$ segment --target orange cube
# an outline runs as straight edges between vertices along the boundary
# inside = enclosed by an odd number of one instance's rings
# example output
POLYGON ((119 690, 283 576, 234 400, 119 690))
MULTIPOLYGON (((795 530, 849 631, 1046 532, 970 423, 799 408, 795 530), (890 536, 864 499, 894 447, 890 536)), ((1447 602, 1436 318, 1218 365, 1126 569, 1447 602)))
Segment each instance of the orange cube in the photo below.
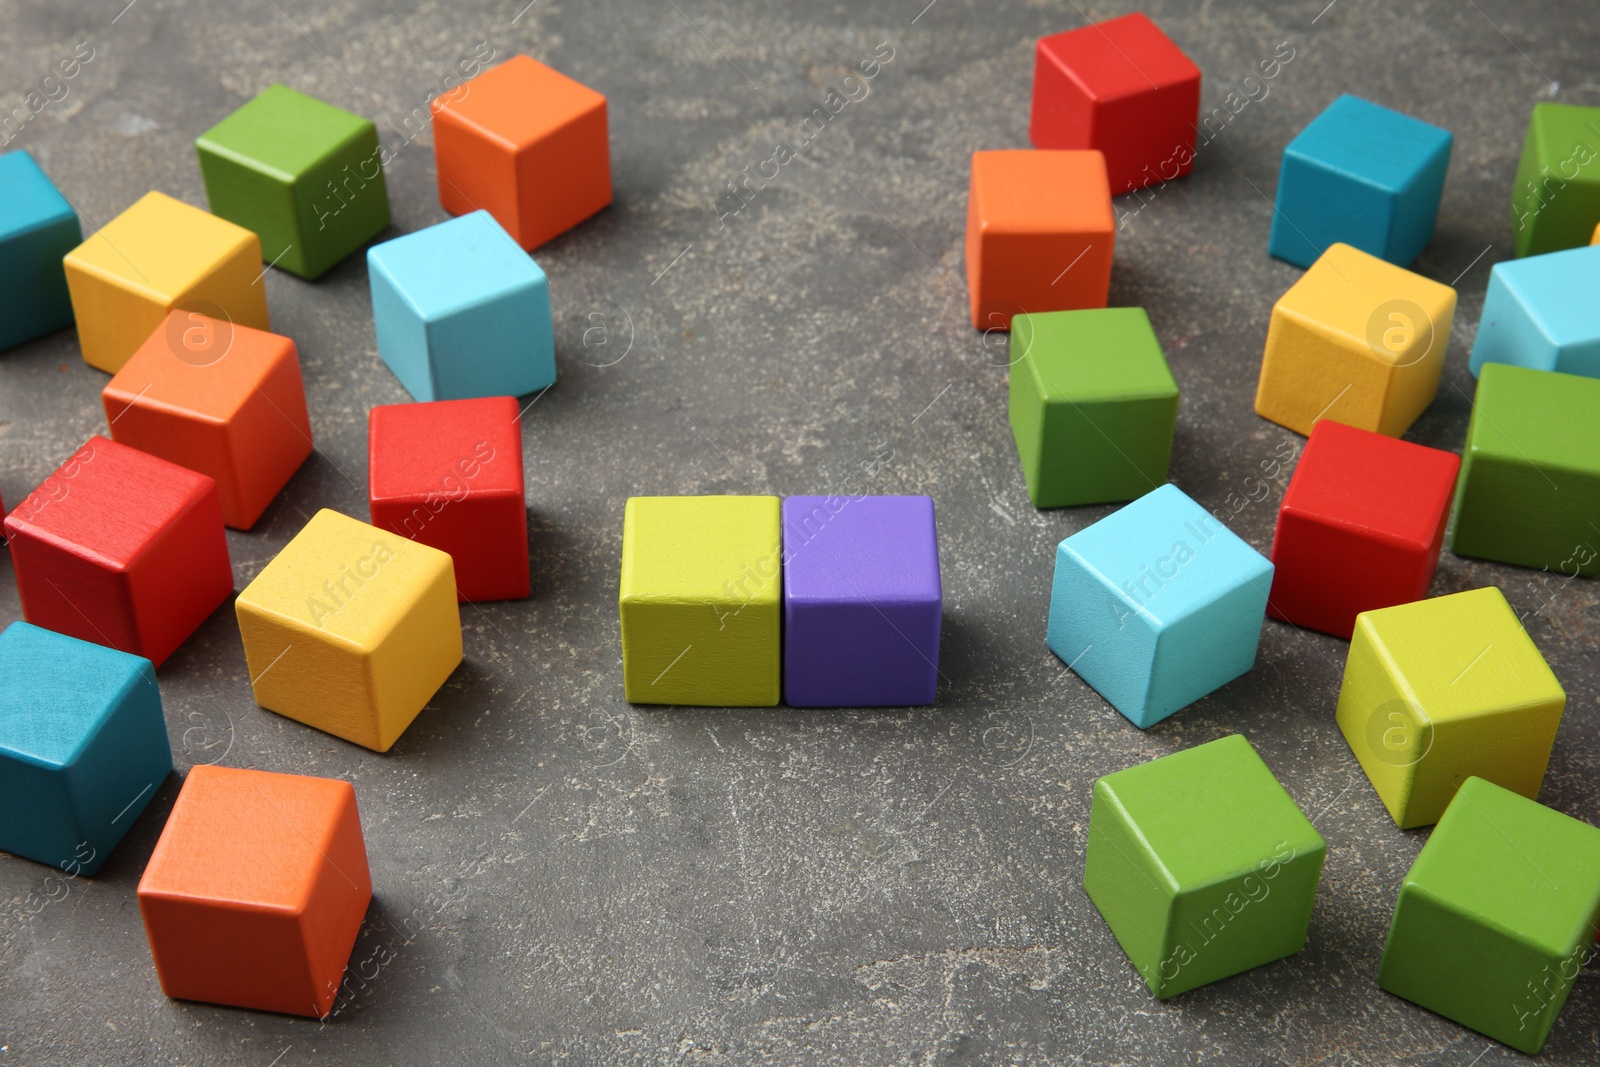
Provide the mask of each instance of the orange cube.
POLYGON ((973 325, 977 328, 1007 330, 1014 314, 1106 307, 1114 249, 1115 225, 1105 159, 1098 150, 1004 150, 973 153, 966 241, 966 262, 973 325))
POLYGON ((435 98, 432 104, 432 124, 441 204, 448 213, 459 215, 486 209, 525 250, 532 250, 611 204, 611 194, 606 97, 525 55, 518 55, 462 84, 456 91, 435 98))
POLYGON ((349 783, 322 778, 201 765, 191 768, 136 891, 162 990, 170 997, 321 1018, 330 1011, 373 891, 353 787, 349 783))
POLYGON ((180 309, 172 311, 103 389, 102 398, 113 440, 212 477, 218 485, 225 524, 238 529, 249 529, 312 451, 313 444, 296 345, 288 338, 180 309))

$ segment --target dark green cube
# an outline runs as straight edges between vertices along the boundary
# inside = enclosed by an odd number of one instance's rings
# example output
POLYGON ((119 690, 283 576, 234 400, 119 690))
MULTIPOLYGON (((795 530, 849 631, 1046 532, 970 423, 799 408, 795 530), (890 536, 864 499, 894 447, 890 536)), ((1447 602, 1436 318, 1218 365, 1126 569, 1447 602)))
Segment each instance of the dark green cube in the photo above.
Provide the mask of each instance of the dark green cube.
POLYGON ((1600 108, 1542 102, 1534 105, 1513 187, 1511 207, 1515 254, 1520 257, 1588 245, 1600 215, 1600 108))

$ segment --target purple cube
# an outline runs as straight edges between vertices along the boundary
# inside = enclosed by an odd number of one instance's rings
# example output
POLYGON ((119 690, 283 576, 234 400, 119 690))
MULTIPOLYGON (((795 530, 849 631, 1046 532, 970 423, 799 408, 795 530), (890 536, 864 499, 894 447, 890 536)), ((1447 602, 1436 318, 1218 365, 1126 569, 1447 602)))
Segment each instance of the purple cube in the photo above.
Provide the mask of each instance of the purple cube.
POLYGON ((925 706, 935 700, 942 601, 934 507, 928 496, 792 496, 782 501, 784 581, 784 688, 786 704, 801 707, 925 706))

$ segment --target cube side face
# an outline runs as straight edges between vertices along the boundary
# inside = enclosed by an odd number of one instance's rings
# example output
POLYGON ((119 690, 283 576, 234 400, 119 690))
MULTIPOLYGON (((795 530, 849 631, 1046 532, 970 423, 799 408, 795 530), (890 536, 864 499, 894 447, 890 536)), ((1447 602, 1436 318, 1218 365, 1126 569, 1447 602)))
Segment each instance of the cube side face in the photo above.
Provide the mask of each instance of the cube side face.
POLYGON ((23 617, 30 623, 78 639, 102 644, 126 652, 140 654, 140 636, 128 575, 57 540, 38 536, 19 517, 29 505, 31 495, 6 519, 5 524, 23 617))
POLYGON ((1594 130, 1600 123, 1600 109, 1543 103, 1536 104, 1531 114, 1510 201, 1515 255, 1520 257, 1547 253, 1586 244, 1595 219, 1600 217, 1600 157, 1594 130))
POLYGON ((463 650, 458 601, 452 563, 447 554, 441 559, 431 553, 427 565, 431 576, 410 602, 368 660, 376 698, 378 744, 374 747, 379 751, 387 751, 439 690, 462 659, 463 650))
POLYGON ((1558 371, 1559 348, 1543 331, 1508 285, 1506 273, 1498 263, 1492 271, 1480 323, 1469 358, 1469 369, 1476 377, 1485 363, 1506 363, 1546 371, 1558 371))
POLYGON ((743 603, 736 600, 673 603, 623 603, 620 607, 625 697, 630 703, 714 706, 775 706, 780 700, 780 612, 777 604, 743 603))
MULTIPOLYGON (((1213 602, 1163 627, 1158 634, 1142 727, 1155 723, 1207 695, 1250 670, 1256 657, 1272 575, 1270 563, 1248 574, 1235 576, 1233 586, 1219 589, 1213 602)), ((1196 549, 1197 560, 1205 554, 1204 545, 1196 549)))
POLYGON ((537 281, 520 285, 484 303, 426 323, 427 355, 434 396, 441 400, 526 395, 552 385, 556 377, 553 333, 548 287, 541 273, 537 281))
POLYGON ((1008 417, 1031 503, 1036 507, 1046 506, 1042 502, 1051 498, 1044 483, 1045 451, 1044 445, 1045 403, 1036 375, 1026 357, 1017 358, 1019 331, 1013 330, 1011 340, 1013 358, 1008 373, 1008 417))
POLYGON ((141 645, 135 651, 159 666, 234 593, 234 583, 218 491, 214 481, 196 478, 201 484, 184 506, 151 539, 127 571, 128 586, 141 645))
POLYGON ((1284 151, 1268 247, 1269 255, 1307 269, 1332 245, 1340 242, 1384 258, 1398 208, 1394 194, 1325 166, 1292 143, 1284 151))
POLYGON ((173 998, 318 1018, 321 999, 305 955, 297 918, 293 913, 204 900, 151 894, 140 888, 139 904, 152 955, 164 994, 173 998))
POLYGON ((1092 147, 1095 102, 1070 74, 1066 62, 1055 53, 1054 35, 1041 38, 1036 44, 1029 131, 1029 141, 1037 150, 1086 149, 1092 147))
POLYGON ((1088 560, 1064 542, 1057 549, 1047 633, 1047 646, 1129 720, 1140 726, 1148 725, 1146 711, 1159 634, 1154 620, 1137 610, 1135 603, 1112 586, 1111 581, 1088 560))
MULTIPOLYGON (((143 672, 130 680, 108 715, 77 761, 64 770, 76 813, 76 821, 81 839, 76 848, 83 873, 93 875, 141 814, 173 768, 169 740, 153 669, 144 665, 143 672), (83 856, 85 842, 90 850, 87 860, 83 856)), ((68 859, 64 856, 56 861, 61 866, 68 859)))
POLYGON ((991 229, 979 229, 978 282, 972 293, 973 321, 975 328, 1006 328, 1015 314, 1107 307, 1113 257, 1114 231, 1109 225, 1104 231, 1016 233, 998 233, 991 229))
POLYGON ((1171 967, 1168 947, 1175 894, 1157 858, 1151 854, 1110 789, 1097 781, 1093 793, 1089 833, 1084 862, 1084 889, 1151 990, 1158 995, 1171 967))
POLYGON ((250 602, 248 587, 236 600, 236 613, 255 702, 263 708, 373 750, 382 750, 378 725, 376 687, 365 653, 344 642, 320 637, 315 628, 250 602))
POLYGON ((73 310, 62 259, 83 241, 77 216, 68 214, 35 228, 8 236, 0 235, 0 291, 7 293, 7 312, 0 324, 0 351, 65 328, 73 323, 73 310))
POLYGON ((418 401, 430 401, 436 398, 431 366, 427 324, 415 307, 406 299, 399 283, 385 266, 377 253, 379 249, 369 250, 369 281, 374 320, 375 338, 381 359, 411 396, 418 401))
POLYGON ((445 212, 459 217, 479 209, 487 210, 511 235, 520 232, 517 155, 514 147, 440 105, 435 101, 432 120, 440 201, 445 212))
POLYGON ((315 1012, 319 1017, 331 1011, 372 894, 370 872, 353 788, 347 788, 347 797, 338 803, 332 815, 333 822, 325 842, 320 847, 324 860, 313 878, 306 909, 299 918, 300 934, 315 997, 315 1012))
POLYGON ((296 179, 292 187, 295 246, 279 263, 302 277, 315 280, 379 234, 390 223, 391 213, 376 127, 364 120, 361 128, 330 148, 326 154, 296 179))
POLYGON ((1600 474, 1530 464, 1515 454, 1501 454, 1474 446, 1474 431, 1470 428, 1452 513, 1449 541, 1451 551, 1459 555, 1588 576, 1600 573, 1600 554, 1590 522, 1600 510, 1600 474))
POLYGON ((114 375, 151 333, 158 328, 175 302, 171 294, 151 295, 97 269, 85 267, 75 259, 75 253, 69 253, 65 261, 65 271, 83 359, 89 365, 114 375))
POLYGON ((443 498, 388 499, 372 502, 372 519, 375 526, 450 554, 454 562, 454 584, 461 603, 525 598, 530 593, 531 583, 526 506, 520 494, 473 494, 459 499, 443 498))
POLYGON ((1088 147, 1104 152, 1111 189, 1115 195, 1176 179, 1189 173, 1193 168, 1195 134, 1200 105, 1200 75, 1197 69, 1192 77, 1100 104, 1095 121, 1095 135, 1088 147))
POLYGON ((1507 708, 1501 712, 1433 723, 1431 747, 1416 766, 1411 793, 1399 824, 1404 829, 1437 823, 1468 777, 1477 777, 1534 801, 1538 797, 1565 705, 1564 697, 1534 700, 1525 706, 1507 708))
POLYGON ((1035 507, 1044 507, 1130 501, 1166 483, 1179 400, 1175 391, 1171 396, 1073 403, 1055 400, 1046 401, 1035 507))
POLYGON ((1255 401, 1256 414, 1293 431, 1309 437, 1317 420, 1325 418, 1379 433, 1384 420, 1384 400, 1389 387, 1389 371, 1367 352, 1354 349, 1339 336, 1297 315, 1283 311, 1279 306, 1272 312, 1255 401))
POLYGON ((1392 264, 1408 265, 1415 261, 1432 239, 1435 230, 1452 147, 1453 138, 1447 135, 1441 143, 1435 143, 1421 160, 1415 173, 1402 187, 1395 203, 1387 241, 1380 256, 1392 264))
MULTIPOLYGON (((1275 568, 1267 613, 1296 625, 1350 640, 1359 613, 1424 598, 1436 568, 1441 543, 1437 538, 1429 546, 1372 536, 1370 532, 1286 507, 1280 509, 1271 556, 1275 568)), ((1445 531, 1442 510, 1437 528, 1440 539, 1445 531)))
POLYGON ((242 326, 264 331, 271 330, 266 298, 265 279, 259 239, 252 233, 245 231, 246 240, 240 241, 209 270, 201 274, 194 283, 177 294, 171 306, 195 310, 242 326))
POLYGON ((219 490, 226 489, 223 501, 224 523, 238 529, 250 529, 315 449, 298 356, 291 344, 284 356, 273 364, 259 387, 229 423, 226 430, 228 467, 225 480, 218 479, 219 490))
POLYGON ((298 246, 293 183, 267 161, 249 160, 212 141, 208 133, 195 141, 202 179, 211 212, 256 234, 265 260, 303 276, 304 252, 298 246))
POLYGON ((881 707, 926 705, 934 703, 938 679, 938 658, 941 616, 940 603, 804 602, 785 601, 783 675, 785 703, 797 707, 881 707))
POLYGON ((97 849, 86 838, 74 815, 73 800, 66 778, 59 768, 47 766, 35 760, 21 758, 6 746, 0 744, 0 850, 67 871, 74 861, 84 864, 82 873, 93 875, 104 859, 107 849, 97 849))
POLYGON ((612 200, 606 102, 603 97, 540 140, 523 148, 516 156, 517 229, 507 229, 524 249, 533 250, 604 209, 612 200))

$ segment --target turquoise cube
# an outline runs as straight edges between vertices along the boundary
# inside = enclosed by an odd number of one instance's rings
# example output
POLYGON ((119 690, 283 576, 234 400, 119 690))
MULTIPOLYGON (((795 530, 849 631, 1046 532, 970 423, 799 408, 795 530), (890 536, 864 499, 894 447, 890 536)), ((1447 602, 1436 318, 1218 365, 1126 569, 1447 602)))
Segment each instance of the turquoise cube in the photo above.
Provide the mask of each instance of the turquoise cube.
POLYGON ((1246 672, 1254 663, 1274 566, 1175 486, 1168 483, 1059 543, 1047 631, 1047 646, 1134 724, 1145 729, 1246 672))
POLYGON ((367 253, 377 343, 381 357, 416 401, 526 395, 552 385, 556 376, 549 292, 545 274, 486 211, 480 210, 374 246, 367 253))
POLYGON ((18 150, 0 155, 0 262, 0 351, 70 326, 74 322, 62 259, 83 240, 76 212, 26 150, 18 150))
POLYGON ((149 660, 20 622, 14 622, 0 634, 0 849, 77 874, 93 875, 151 800, 173 765, 154 668, 149 660))
POLYGON ((1351 95, 1340 95, 1284 149, 1269 243, 1270 255, 1307 268, 1333 243, 1342 242, 1404 267, 1414 261, 1431 239, 1435 227, 1453 139, 1449 131, 1351 95))
POLYGON ((1497 264, 1492 269, 1483 311, 1468 366, 1475 377, 1485 363, 1493 362, 1600 378, 1600 246, 1585 246, 1497 264))

